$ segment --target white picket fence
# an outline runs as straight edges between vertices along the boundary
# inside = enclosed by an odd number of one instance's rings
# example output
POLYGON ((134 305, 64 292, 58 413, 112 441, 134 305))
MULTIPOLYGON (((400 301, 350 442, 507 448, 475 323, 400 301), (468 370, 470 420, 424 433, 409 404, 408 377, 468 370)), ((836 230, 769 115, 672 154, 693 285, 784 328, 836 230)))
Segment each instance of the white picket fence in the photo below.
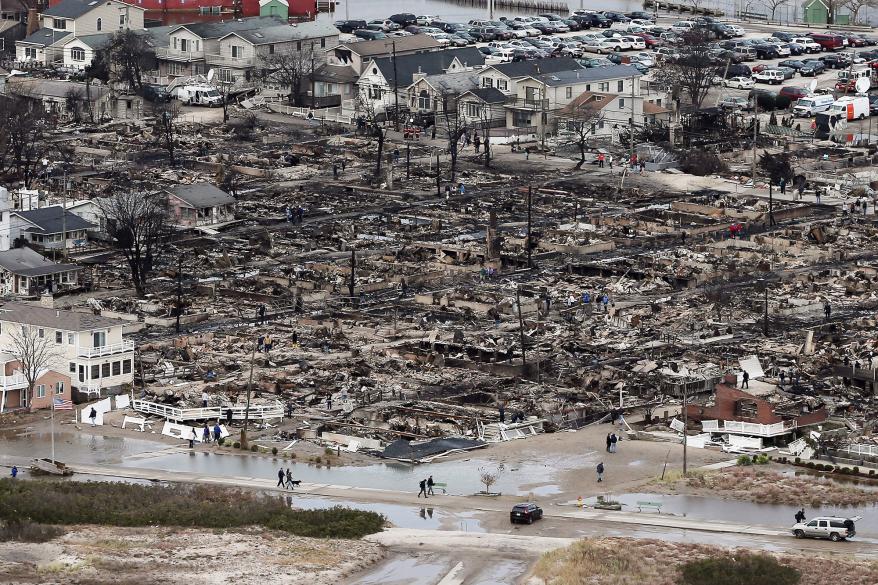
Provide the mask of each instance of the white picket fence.
POLYGON ((352 124, 354 116, 343 114, 339 108, 315 109, 291 106, 278 103, 267 102, 266 105, 270 111, 299 118, 312 120, 316 122, 329 122, 347 124, 352 124))
MULTIPOLYGON (((168 420, 178 422, 195 420, 224 419, 228 410, 232 409, 232 418, 236 420, 243 420, 247 410, 246 406, 237 406, 194 408, 184 409, 168 405, 137 399, 131 401, 132 408, 136 411, 163 417, 168 420)), ((283 404, 276 400, 274 404, 266 405, 251 405, 249 409, 249 420, 281 419, 284 413, 283 404)))
POLYGON ((717 420, 706 420, 702 422, 702 427, 704 432, 741 434, 763 437, 769 437, 782 435, 797 427, 795 421, 775 423, 770 425, 733 421, 723 421, 722 427, 717 420))

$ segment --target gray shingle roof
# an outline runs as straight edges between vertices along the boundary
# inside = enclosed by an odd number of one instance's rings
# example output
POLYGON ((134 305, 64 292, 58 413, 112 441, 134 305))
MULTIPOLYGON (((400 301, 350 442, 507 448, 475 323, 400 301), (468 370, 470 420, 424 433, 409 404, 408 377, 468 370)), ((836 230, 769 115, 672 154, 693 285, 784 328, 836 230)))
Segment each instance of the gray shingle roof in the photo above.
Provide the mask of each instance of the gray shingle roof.
POLYGON ((8 302, 0 305, 0 321, 19 323, 68 331, 90 331, 124 324, 124 321, 97 316, 91 313, 82 313, 71 311, 52 309, 35 305, 8 302))
POLYGON ((82 270, 77 264, 57 264, 30 248, 13 248, 0 253, 0 266, 13 274, 32 277, 78 270, 82 270))
POLYGON ((204 39, 209 39, 220 38, 230 33, 272 27, 276 26, 280 24, 284 24, 283 20, 276 16, 258 16, 223 22, 207 22, 186 24, 175 27, 172 31, 184 28, 204 39))
POLYGON ((433 50, 439 48, 440 44, 437 40, 426 34, 417 34, 409 36, 368 41, 353 42, 344 44, 343 48, 351 51, 363 57, 369 58, 389 54, 391 51, 391 41, 395 40, 396 52, 418 50, 433 50))
POLYGON ((505 94, 499 90, 493 87, 487 88, 478 88, 468 92, 478 97, 486 103, 504 103, 506 99, 505 94))
POLYGON ((473 71, 442 74, 428 76, 425 81, 438 91, 445 93, 458 94, 478 87, 478 75, 473 71))
MULTIPOLYGON (((63 209, 60 205, 26 211, 13 211, 12 213, 30 222, 37 227, 26 230, 33 233, 54 234, 62 232, 62 220, 61 213, 63 209)), ((65 210, 65 224, 63 227, 67 232, 71 231, 88 229, 98 227, 93 224, 70 212, 65 210)))
POLYGON ((547 58, 535 60, 527 60, 516 62, 494 65, 493 64, 492 68, 511 78, 516 78, 530 76, 535 76, 548 73, 556 73, 562 71, 582 70, 586 69, 573 58, 565 57, 547 58))
MULTIPOLYGON (((396 56, 396 71, 399 76, 399 83, 402 87, 413 83, 416 72, 430 75, 444 74, 455 58, 468 67, 479 67, 484 65, 484 55, 474 47, 463 48, 396 56)), ((382 57, 373 60, 389 84, 394 84, 394 65, 392 57, 382 57)))
POLYGON ((63 39, 72 33, 68 31, 54 31, 48 28, 41 28, 36 31, 22 40, 17 42, 45 46, 49 46, 63 39))
POLYGON ((109 42, 113 34, 105 33, 98 34, 79 36, 69 41, 78 40, 93 49, 100 49, 109 42))
POLYGON ((232 32, 228 34, 235 34, 254 45, 261 45, 334 36, 338 36, 339 32, 331 23, 320 21, 309 21, 290 25, 282 25, 263 27, 255 29, 232 32))
POLYGON ((26 97, 43 97, 66 98, 71 89, 76 89, 84 100, 88 95, 92 101, 96 102, 103 98, 109 91, 106 86, 102 86, 92 83, 88 93, 85 83, 60 80, 39 79, 31 78, 18 78, 12 77, 7 83, 7 91, 26 97))
POLYGON ((209 183, 196 183, 188 185, 177 185, 168 191, 194 208, 203 208, 231 204, 236 201, 233 197, 209 183))
POLYGON ((612 66, 580 69, 572 71, 561 71, 534 76, 537 79, 549 86, 560 86, 584 82, 588 82, 615 79, 622 79, 642 76, 641 74, 635 67, 627 65, 614 65, 612 66))

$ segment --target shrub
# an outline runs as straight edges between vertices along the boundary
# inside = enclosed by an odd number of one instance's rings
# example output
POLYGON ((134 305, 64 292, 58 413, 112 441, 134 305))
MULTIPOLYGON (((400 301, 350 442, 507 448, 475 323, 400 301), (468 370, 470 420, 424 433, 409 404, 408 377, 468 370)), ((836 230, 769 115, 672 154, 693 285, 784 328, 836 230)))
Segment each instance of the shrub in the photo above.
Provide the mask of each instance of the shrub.
POLYGON ((335 454, 336 450, 330 447, 326 447, 324 450, 324 454, 328 457, 327 458, 335 454))
POLYGON ((847 467, 843 467, 839 470, 843 474, 849 474, 851 473, 851 469, 847 467))
POLYGON ((256 444, 255 444, 250 447, 251 452, 258 452, 259 448, 256 444))
POLYGON ((868 473, 870 476, 875 475, 875 471, 874 469, 870 469, 868 473))
POLYGON ((322 463, 322 459, 320 456, 316 456, 314 460, 317 465, 318 463, 318 465, 322 463))
POLYGON ((801 458, 796 456, 794 461, 796 464, 800 464, 801 462, 801 458))
POLYGON ((276 456, 278 452, 278 451, 277 447, 272 447, 271 451, 274 456, 276 456))
MULTIPOLYGON (((10 522, 25 517, 35 525, 48 524, 74 525, 89 524, 130 527, 149 526, 167 526, 209 528, 228 528, 257 526, 284 531, 295 535, 320 538, 358 538, 382 530, 385 521, 383 516, 376 513, 337 507, 321 510, 293 510, 282 499, 251 492, 205 486, 174 485, 170 486, 129 484, 105 482, 54 482, 42 480, 24 481, 0 478, 0 521, 10 522)), ((39 530, 57 537, 52 526, 43 526, 39 530)))
POLYGON ((680 585, 686 585, 797 585, 801 579, 801 574, 798 570, 781 564, 773 557, 766 554, 736 553, 734 557, 730 556, 715 557, 686 562, 680 569, 680 585))
POLYGON ((27 519, 23 520, 19 518, 10 518, 2 525, 0 525, 0 542, 10 541, 14 541, 34 543, 43 543, 51 540, 64 534, 64 530, 55 526, 34 523, 27 519))
POLYGON ((737 458, 737 466, 748 466, 753 464, 753 461, 750 456, 743 454, 737 458))
POLYGON ((232 446, 236 449, 239 449, 241 446, 240 442, 236 441, 235 441, 232 446))
POLYGON ((764 454, 760 454, 753 457, 753 464, 764 465, 769 463, 770 462, 770 458, 764 454))
POLYGON ((218 440, 218 444, 221 446, 224 446, 226 438, 222 437, 218 440))
POLYGON ((852 473, 858 475, 860 474, 860 470, 858 466, 854 466, 852 469, 852 473))
POLYGON ((773 111, 776 106, 776 97, 772 94, 760 93, 757 94, 757 104, 759 109, 763 111, 773 111))
POLYGON ((295 452, 291 452, 289 455, 291 459, 296 459, 296 454, 295 452))

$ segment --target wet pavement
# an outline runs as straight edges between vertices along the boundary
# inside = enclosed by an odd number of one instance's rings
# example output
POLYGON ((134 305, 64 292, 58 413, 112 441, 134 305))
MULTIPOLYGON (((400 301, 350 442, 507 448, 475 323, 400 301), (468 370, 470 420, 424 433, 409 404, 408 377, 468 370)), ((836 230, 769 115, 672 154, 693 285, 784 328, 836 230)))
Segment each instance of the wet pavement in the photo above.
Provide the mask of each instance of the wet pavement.
MULTIPOLYGON (((630 493, 617 495, 613 494, 605 497, 623 503, 623 512, 637 511, 637 502, 654 502, 662 504, 661 515, 671 514, 682 517, 768 526, 790 527, 794 522, 794 517, 799 507, 789 505, 767 504, 685 495, 663 495, 647 493, 630 493)), ((869 537, 878 539, 878 506, 852 507, 824 506, 819 508, 804 505, 807 518, 819 516, 839 516, 843 517, 862 516, 862 520, 857 522, 858 537, 869 537)), ((594 505, 598 498, 588 498, 583 500, 586 505, 594 505)), ((645 511, 644 514, 657 512, 645 511)))

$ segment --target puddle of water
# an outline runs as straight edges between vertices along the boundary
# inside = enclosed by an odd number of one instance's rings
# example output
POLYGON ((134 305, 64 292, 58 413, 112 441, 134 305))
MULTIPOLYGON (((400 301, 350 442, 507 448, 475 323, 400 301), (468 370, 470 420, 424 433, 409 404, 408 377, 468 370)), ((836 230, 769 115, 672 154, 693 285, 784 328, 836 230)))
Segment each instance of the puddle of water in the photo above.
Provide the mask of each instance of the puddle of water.
POLYGON ((351 585, 411 585, 416 583, 423 585, 436 582, 450 570, 449 561, 430 556, 425 558, 421 557, 408 558, 396 557, 382 563, 373 569, 351 581, 351 585))
POLYGON ((477 517, 482 514, 478 512, 458 512, 449 515, 447 520, 443 524, 441 528, 445 530, 457 530, 465 532, 470 532, 483 533, 487 532, 477 517))
POLYGON ((527 496, 531 494, 535 496, 548 496, 562 493, 561 489, 558 485, 551 484, 523 489, 519 490, 517 494, 519 496, 527 496))
POLYGON ((489 567, 481 571, 473 578, 466 581, 467 585, 512 585, 518 582, 520 577, 528 570, 528 563, 509 559, 500 559, 491 563, 489 567))
MULTIPOLYGON (((662 502, 661 512, 700 519, 733 522, 739 524, 751 524, 784 528, 792 526, 798 507, 789 505, 766 504, 686 495, 664 495, 641 493, 631 493, 608 496, 612 499, 622 503, 624 511, 637 511, 637 501, 662 502)), ((808 518, 819 516, 839 516, 846 517, 858 515, 863 517, 857 524, 857 534, 865 536, 878 536, 878 507, 848 507, 826 506, 815 508, 806 506, 805 511, 808 518)), ((586 504, 592 505, 597 501, 597 497, 585 499, 586 504)), ((648 511, 643 514, 653 514, 656 512, 648 511)))
POLYGON ((781 472, 782 475, 790 477, 801 477, 806 478, 810 481, 827 484, 832 484, 844 487, 854 487, 866 491, 878 491, 878 480, 863 479, 841 475, 829 475, 808 470, 787 470, 781 472))
MULTIPOLYGON (((55 436, 55 458, 62 461, 101 464, 120 464, 125 457, 163 448, 163 445, 149 441, 135 439, 94 435, 57 432, 55 436)), ((51 438, 48 432, 31 432, 13 437, 9 437, 0 444, 0 463, 12 457, 23 457, 30 458, 51 456, 51 438)))
POLYGON ((397 527, 423 529, 439 529, 443 521, 451 517, 450 515, 430 507, 424 507, 420 508, 380 503, 364 503, 306 496, 294 496, 285 496, 292 507, 304 509, 325 509, 340 506, 367 511, 375 512, 383 515, 397 527))

